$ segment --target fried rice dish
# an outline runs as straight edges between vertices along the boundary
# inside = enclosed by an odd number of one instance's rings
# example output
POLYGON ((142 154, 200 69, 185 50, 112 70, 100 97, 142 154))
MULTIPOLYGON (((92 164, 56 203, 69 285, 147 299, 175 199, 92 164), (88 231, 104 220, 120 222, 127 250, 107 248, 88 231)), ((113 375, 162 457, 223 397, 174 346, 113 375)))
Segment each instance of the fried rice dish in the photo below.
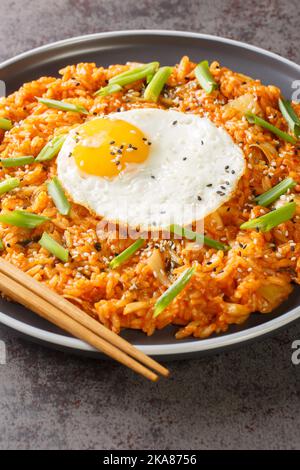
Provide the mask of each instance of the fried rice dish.
POLYGON ((215 61, 195 63, 185 56, 173 67, 163 67, 156 62, 145 64, 130 62, 105 68, 94 63, 81 63, 63 68, 56 77, 42 77, 23 85, 11 95, 0 99, 0 199, 0 255, 38 281, 44 283, 117 334, 124 329, 137 329, 149 335, 169 325, 176 325, 178 340, 188 337, 203 338, 226 331, 233 324, 242 324, 253 313, 268 314, 286 300, 300 276, 300 104, 285 99, 278 88, 229 69, 215 61), (182 205, 195 208, 196 215, 182 214, 182 205), (137 227, 139 236, 134 236, 129 227, 137 227), (119 236, 125 226, 127 235, 119 236), (203 230, 196 228, 200 219, 203 230))

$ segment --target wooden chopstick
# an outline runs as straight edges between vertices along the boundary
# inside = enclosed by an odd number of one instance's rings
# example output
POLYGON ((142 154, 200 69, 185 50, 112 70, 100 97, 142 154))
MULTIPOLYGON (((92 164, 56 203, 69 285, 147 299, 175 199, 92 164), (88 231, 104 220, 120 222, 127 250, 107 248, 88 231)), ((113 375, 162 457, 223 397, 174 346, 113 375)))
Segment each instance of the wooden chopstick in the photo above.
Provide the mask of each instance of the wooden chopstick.
POLYGON ((0 288, 5 294, 34 311, 48 320, 79 338, 91 344, 98 349, 153 381, 157 380, 157 375, 150 371, 133 359, 134 358, 163 376, 168 376, 170 371, 140 351, 125 340, 109 330, 87 314, 61 296, 52 291, 45 285, 38 282, 11 264, 0 258, 0 288), (133 357, 125 355, 128 354, 133 357))

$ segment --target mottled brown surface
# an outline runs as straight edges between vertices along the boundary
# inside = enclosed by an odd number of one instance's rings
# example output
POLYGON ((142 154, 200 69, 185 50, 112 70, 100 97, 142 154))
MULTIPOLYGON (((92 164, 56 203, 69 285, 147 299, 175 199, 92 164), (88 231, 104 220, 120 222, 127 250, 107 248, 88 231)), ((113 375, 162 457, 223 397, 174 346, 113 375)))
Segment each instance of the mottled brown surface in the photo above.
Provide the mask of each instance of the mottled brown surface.
MULTIPOLYGON (((173 373, 169 380, 151 385, 116 364, 73 357, 39 347, 17 338, 16 334, 1 327, 0 338, 7 344, 7 365, 0 365, 0 448, 121 449, 142 449, 275 448, 299 448, 300 418, 299 404, 300 386, 300 366, 291 365, 291 342, 300 338, 299 324, 278 335, 242 349, 197 360, 174 363, 170 365, 173 373)), ((109 30, 159 28, 197 31, 229 37, 267 48, 299 63, 299 6, 297 0, 264 2, 254 1, 139 0, 138 2, 129 0, 51 0, 29 0, 25 3, 20 0, 0 0, 0 60, 48 42, 78 35, 109 30)))

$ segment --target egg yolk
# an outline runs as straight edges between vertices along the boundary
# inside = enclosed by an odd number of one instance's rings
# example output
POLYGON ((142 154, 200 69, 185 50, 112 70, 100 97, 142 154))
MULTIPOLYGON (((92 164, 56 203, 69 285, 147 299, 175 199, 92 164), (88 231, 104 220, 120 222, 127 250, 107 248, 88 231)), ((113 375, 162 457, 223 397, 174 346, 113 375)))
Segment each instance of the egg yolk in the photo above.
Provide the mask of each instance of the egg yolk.
POLYGON ((148 156, 150 143, 143 133, 135 126, 125 121, 104 118, 92 120, 82 125, 76 132, 75 137, 76 145, 73 150, 72 155, 79 169, 88 174, 111 178, 116 176, 125 168, 127 164, 138 164, 144 162, 148 156))

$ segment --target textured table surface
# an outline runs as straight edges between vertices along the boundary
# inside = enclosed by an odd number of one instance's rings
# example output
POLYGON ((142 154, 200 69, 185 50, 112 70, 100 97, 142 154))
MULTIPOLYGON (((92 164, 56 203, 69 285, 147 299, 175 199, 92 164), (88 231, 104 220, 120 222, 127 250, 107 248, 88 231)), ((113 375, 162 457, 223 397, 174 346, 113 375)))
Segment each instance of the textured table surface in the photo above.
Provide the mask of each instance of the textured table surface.
MULTIPOLYGON (((300 367, 291 364, 292 340, 300 339, 300 323, 273 337, 242 349, 201 359, 169 364, 173 372, 171 378, 154 385, 148 383, 116 364, 74 357, 40 347, 18 338, 15 333, 0 326, 0 338, 7 343, 7 365, 0 365, 0 449, 41 449, 136 449, 283 448, 299 448, 300 422, 300 367)), ((248 42, 273 51, 300 63, 299 40, 299 6, 297 0, 262 1, 194 0, 54 0, 0 0, 0 61, 28 49, 67 37, 110 30, 158 28, 185 30, 214 34, 248 42)))

